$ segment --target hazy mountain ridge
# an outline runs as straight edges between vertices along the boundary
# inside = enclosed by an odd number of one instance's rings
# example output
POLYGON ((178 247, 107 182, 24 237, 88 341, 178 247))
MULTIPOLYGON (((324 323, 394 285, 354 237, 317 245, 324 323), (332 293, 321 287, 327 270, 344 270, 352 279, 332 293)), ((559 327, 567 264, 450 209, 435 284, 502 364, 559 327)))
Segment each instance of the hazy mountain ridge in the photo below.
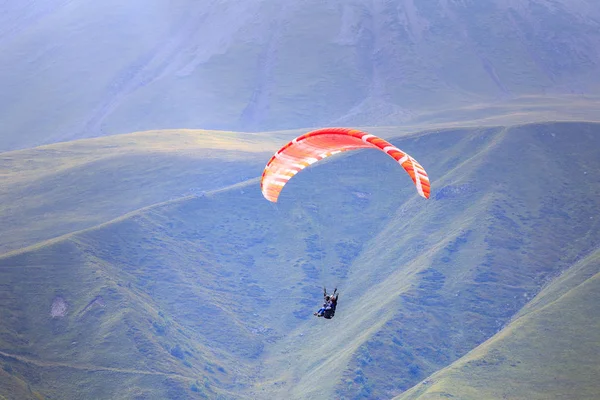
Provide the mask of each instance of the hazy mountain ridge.
MULTIPOLYGON (((56 1, 15 6, 3 5, 7 34, 0 33, 0 49, 4 56, 0 64, 2 136, 0 151, 63 140, 151 129, 179 128, 226 129, 256 131, 330 125, 394 125, 428 118, 429 113, 475 105, 493 105, 526 96, 598 95, 600 9, 592 1, 459 1, 439 0, 427 3, 403 0, 281 2, 273 0, 234 1, 118 2, 111 0, 104 3, 56 1)), ((550 105, 541 99, 538 104, 547 112, 560 112, 563 107, 550 105)), ((586 100, 597 111, 599 102, 586 100)))

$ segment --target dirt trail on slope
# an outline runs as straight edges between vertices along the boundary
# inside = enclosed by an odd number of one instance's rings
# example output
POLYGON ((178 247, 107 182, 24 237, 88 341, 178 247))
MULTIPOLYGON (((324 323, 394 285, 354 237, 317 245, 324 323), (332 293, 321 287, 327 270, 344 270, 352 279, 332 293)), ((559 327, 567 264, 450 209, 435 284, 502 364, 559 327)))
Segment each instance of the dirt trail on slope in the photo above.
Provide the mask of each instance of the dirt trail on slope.
POLYGON ((86 371, 97 371, 114 372, 126 374, 163 376, 173 378, 189 381, 195 381, 195 378, 177 374, 151 371, 105 367, 81 364, 81 365, 57 362, 46 361, 33 359, 0 351, 0 358, 6 358, 11 359, 45 368, 65 368, 86 371))

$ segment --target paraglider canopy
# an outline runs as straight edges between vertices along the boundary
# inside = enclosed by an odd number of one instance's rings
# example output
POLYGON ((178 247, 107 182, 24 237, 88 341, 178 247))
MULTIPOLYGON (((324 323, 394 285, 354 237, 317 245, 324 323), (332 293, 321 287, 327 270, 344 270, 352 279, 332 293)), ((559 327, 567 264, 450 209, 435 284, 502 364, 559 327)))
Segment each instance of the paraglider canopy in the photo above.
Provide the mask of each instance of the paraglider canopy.
POLYGON ((387 154, 402 166, 411 178, 419 195, 427 199, 430 195, 430 184, 428 176, 423 167, 412 157, 383 139, 359 130, 344 128, 324 128, 309 132, 296 138, 281 148, 271 157, 264 170, 261 181, 261 190, 265 198, 272 202, 276 202, 282 189, 291 178, 303 169, 316 162, 332 155, 345 151, 369 148, 377 149, 387 154))

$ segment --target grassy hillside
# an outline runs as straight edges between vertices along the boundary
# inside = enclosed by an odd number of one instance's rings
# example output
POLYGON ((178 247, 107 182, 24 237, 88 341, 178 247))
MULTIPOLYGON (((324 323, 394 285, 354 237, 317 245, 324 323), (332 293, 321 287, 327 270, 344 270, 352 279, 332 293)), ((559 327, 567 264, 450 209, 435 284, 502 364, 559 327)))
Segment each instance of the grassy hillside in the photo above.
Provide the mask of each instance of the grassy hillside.
MULTIPOLYGON (((19 322, 3 326, 2 348, 23 356, 37 369, 42 359, 52 371, 54 363, 78 369, 87 366, 110 368, 115 375, 121 368, 181 373, 177 387, 188 390, 184 379, 190 377, 226 389, 230 387, 241 393, 258 380, 264 348, 285 335, 287 328, 307 319, 318 302, 321 282, 315 272, 319 269, 304 258, 314 239, 297 242, 298 235, 315 230, 309 221, 301 227, 261 197, 257 181, 253 179, 248 185, 206 196, 168 203, 119 220, 5 257, 1 263, 3 291, 9 296, 3 304, 3 320, 19 322), (66 315, 52 317, 52 306, 55 302, 66 306, 66 315), (23 290, 28 299, 25 304, 11 295, 23 290), (274 299, 280 292, 286 297, 280 306, 274 299), (56 322, 66 324, 59 330, 53 327, 56 322), (30 273, 36 265, 40 273, 30 273), (110 361, 112 352, 120 356, 110 361), (213 351, 205 353, 206 343, 213 351), (29 337, 34 326, 37 333, 29 337), (94 303, 100 297, 103 304, 94 303), (24 335, 28 340, 17 340, 24 335), (46 284, 50 280, 59 284, 46 284)), ((129 385, 152 392, 152 398, 164 398, 160 387, 132 383, 125 370, 121 378, 114 378, 110 383, 123 399, 129 385)), ((59 389, 45 387, 46 381, 39 384, 45 396, 61 393, 72 396, 81 391, 74 380, 61 383, 59 389)), ((32 373, 27 368, 18 378, 29 380, 32 373)), ((299 209, 297 218, 309 217, 308 211, 299 209)), ((393 162, 385 170, 395 172, 393 162)), ((356 164, 353 171, 356 176, 361 166, 356 164)), ((365 228, 377 223, 365 221, 365 228)), ((394 196, 390 195, 386 202, 394 202, 394 196)))
MULTIPOLYGON (((600 225, 596 218, 600 188, 599 125, 584 123, 561 123, 421 132, 391 140, 426 166, 434 185, 431 200, 419 198, 405 173, 389 158, 372 151, 345 154, 302 171, 284 190, 277 205, 262 199, 257 178, 217 191, 159 204, 98 226, 0 257, 0 349, 2 381, 31 397, 52 398, 217 398, 392 398, 462 357, 500 331, 514 316, 528 317, 526 306, 548 282, 598 247, 600 225), (313 318, 324 284, 342 290, 337 317, 330 321, 313 318)), ((575 284, 565 276, 555 283, 563 292, 575 284)), ((565 347, 579 353, 579 347, 566 340, 565 347)), ((12 397, 10 388, 0 394, 12 397)))
MULTIPOLYGON (((31 149, 1 153, 0 158, 0 223, 4 228, 0 233, 0 254, 103 223, 133 211, 153 204, 221 188, 259 176, 272 153, 286 142, 306 131, 296 130, 255 134, 244 134, 220 131, 190 130, 160 130, 82 140, 43 146, 31 149)), ((409 128, 385 127, 369 129, 375 134, 385 137, 407 134, 409 128)))
POLYGON ((330 125, 395 125, 439 118, 438 112, 452 119, 466 107, 472 107, 470 119, 486 117, 516 101, 535 99, 541 114, 557 113, 565 118, 597 119, 600 57, 598 53, 600 7, 590 0, 531 1, 524 3, 493 0, 482 2, 351 0, 284 2, 278 0, 216 1, 202 0, 159 1, 91 1, 48 0, 43 2, 3 2, 0 6, 0 121, 0 152, 64 140, 153 129, 190 128, 259 131, 330 125), (582 116, 581 108, 552 105, 546 98, 591 109, 582 116))
POLYGON ((430 377, 403 395, 395 398, 399 400, 456 398, 465 399, 559 399, 563 398, 592 399, 597 397, 600 390, 598 360, 600 356, 600 317, 598 309, 600 282, 600 251, 596 250, 578 262, 538 294, 519 314, 512 322, 496 335, 455 363, 430 377))
POLYGON ((240 182, 259 175, 266 161, 279 142, 266 136, 242 135, 229 132, 178 130, 174 131, 153 131, 45 146, 32 149, 3 153, 0 157, 0 224, 3 228, 0 234, 0 253, 23 247, 71 232, 100 224, 137 209, 171 199, 199 193, 240 182))
POLYGON ((318 336, 307 346, 295 350, 296 342, 287 349, 290 353, 279 367, 297 379, 286 393, 295 398, 318 398, 324 392, 344 399, 388 398, 407 389, 436 370, 447 365, 497 332, 548 280, 598 243, 599 224, 595 219, 597 180, 591 179, 598 167, 596 125, 558 124, 554 125, 532 125, 504 129, 447 131, 418 137, 418 147, 433 150, 419 158, 431 174, 435 189, 431 202, 422 205, 417 198, 399 198, 403 204, 387 219, 384 229, 374 233, 352 264, 344 289, 348 301, 331 338, 322 345, 318 336))

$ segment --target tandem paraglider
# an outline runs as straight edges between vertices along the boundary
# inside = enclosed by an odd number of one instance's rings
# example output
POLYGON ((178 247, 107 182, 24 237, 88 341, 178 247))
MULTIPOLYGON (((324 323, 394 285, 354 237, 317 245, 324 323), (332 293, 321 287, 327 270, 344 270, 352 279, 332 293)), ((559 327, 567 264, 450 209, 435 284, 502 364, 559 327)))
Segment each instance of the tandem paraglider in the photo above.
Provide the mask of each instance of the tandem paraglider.
MULTIPOLYGON (((305 168, 319 161, 336 154, 347 151, 363 149, 376 149, 393 158, 408 174, 412 180, 419 195, 426 199, 430 198, 430 181, 424 168, 412 157, 383 139, 363 131, 346 128, 324 128, 309 132, 294 139, 279 149, 268 162, 261 177, 261 192, 268 201, 276 203, 283 188, 290 180, 294 176, 305 168)), ((328 295, 324 288, 324 305, 313 315, 327 319, 333 318, 337 306, 338 296, 336 287, 333 294, 328 295)))

